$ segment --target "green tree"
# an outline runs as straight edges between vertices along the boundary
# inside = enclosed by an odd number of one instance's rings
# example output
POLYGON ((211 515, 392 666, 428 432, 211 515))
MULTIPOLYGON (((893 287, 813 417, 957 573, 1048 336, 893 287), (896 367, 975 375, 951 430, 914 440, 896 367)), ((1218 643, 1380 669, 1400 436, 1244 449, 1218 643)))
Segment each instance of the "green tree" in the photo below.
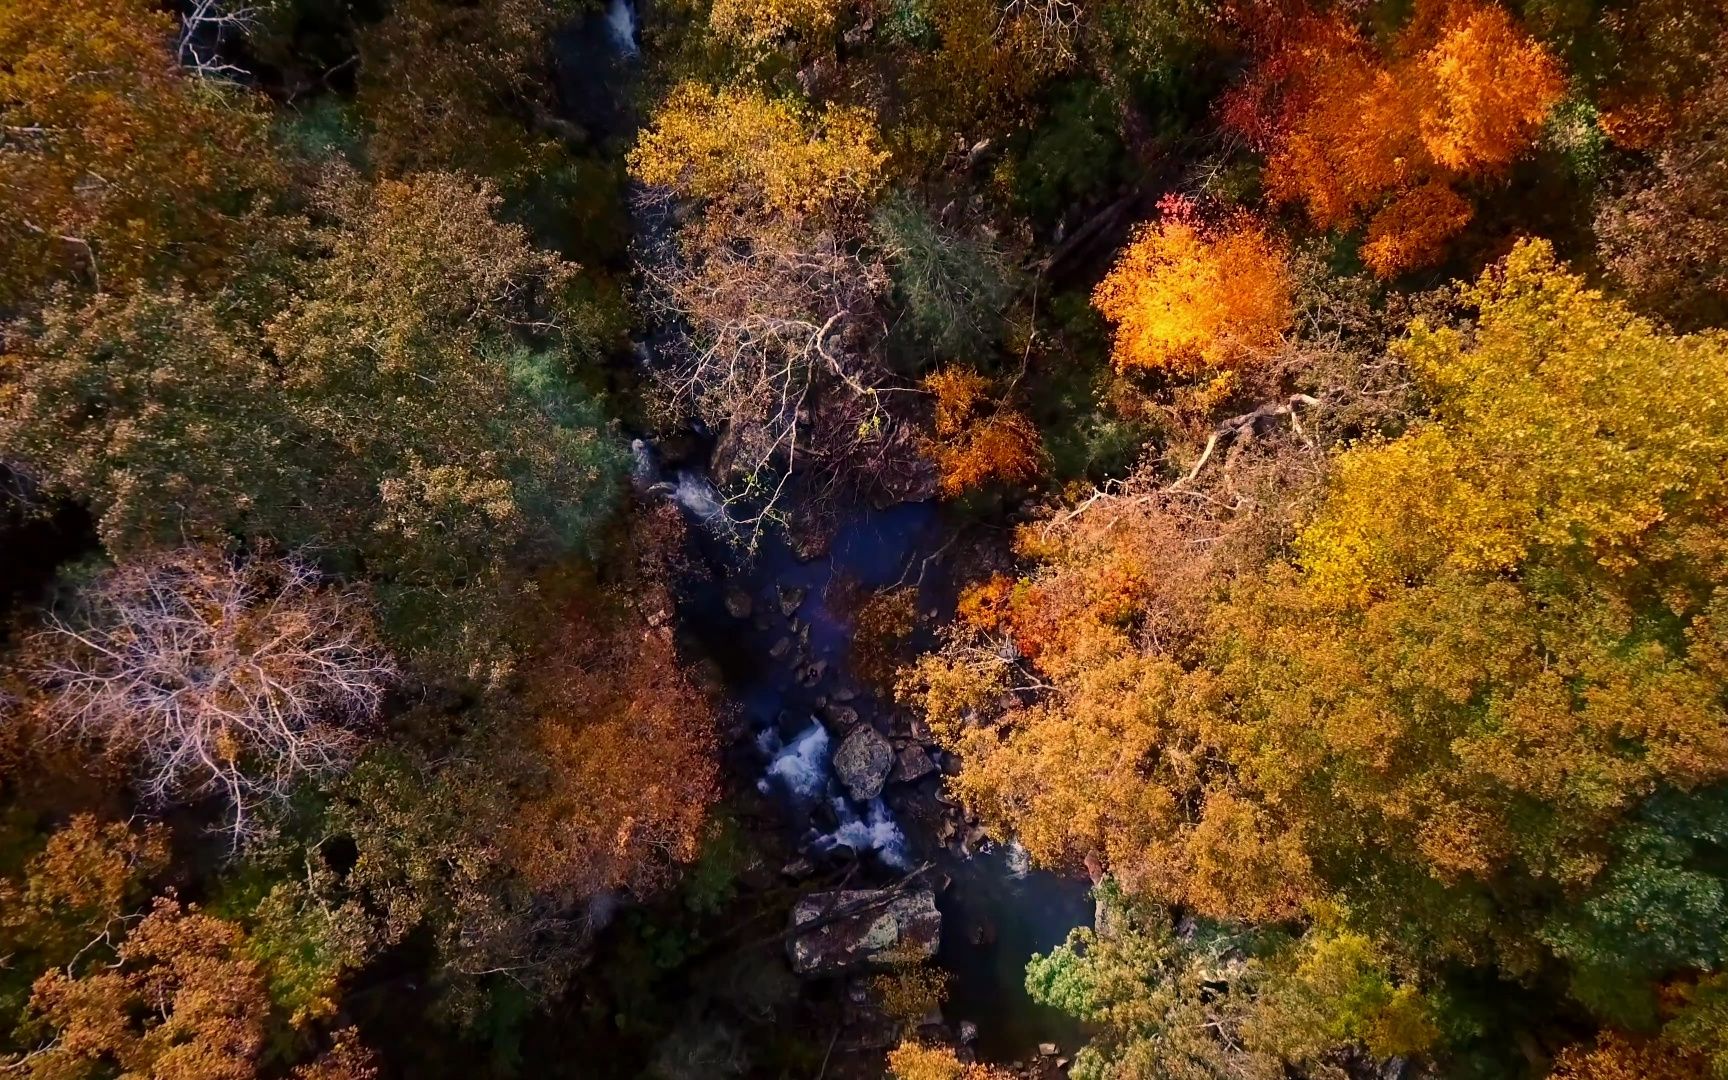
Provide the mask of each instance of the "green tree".
POLYGON ((573 266, 531 246, 524 229, 497 221, 499 198, 489 185, 442 173, 374 184, 337 172, 320 191, 310 256, 287 265, 288 279, 257 291, 287 296, 260 331, 224 314, 250 305, 171 291, 56 305, 34 326, 17 326, 0 372, 0 454, 24 462, 59 492, 84 500, 98 513, 104 544, 116 554, 190 534, 214 540, 233 535, 311 546, 336 568, 364 572, 378 583, 387 627, 408 656, 430 670, 495 679, 509 669, 509 611, 532 563, 588 547, 616 503, 627 458, 591 398, 579 389, 581 361, 593 350, 573 266))

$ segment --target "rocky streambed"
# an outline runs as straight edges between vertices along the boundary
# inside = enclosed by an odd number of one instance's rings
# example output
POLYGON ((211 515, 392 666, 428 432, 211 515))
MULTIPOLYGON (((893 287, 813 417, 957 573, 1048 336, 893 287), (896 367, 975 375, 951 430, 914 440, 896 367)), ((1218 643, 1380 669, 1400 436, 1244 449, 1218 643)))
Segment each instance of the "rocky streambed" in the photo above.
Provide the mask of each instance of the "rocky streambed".
POLYGON ((943 781, 960 763, 936 745, 922 722, 857 671, 858 612, 866 599, 891 591, 914 598, 922 624, 940 623, 951 610, 955 591, 947 560, 958 546, 956 528, 933 502, 854 508, 844 514, 823 553, 802 559, 785 540, 769 535, 752 558, 738 550, 700 466, 662 472, 647 464, 638 476, 647 491, 678 502, 691 522, 698 572, 681 592, 680 629, 693 653, 712 659, 731 705, 726 757, 733 776, 779 822, 794 857, 780 872, 785 880, 808 883, 786 926, 786 958, 794 973, 814 984, 841 979, 846 1018, 835 1053, 878 1054, 905 1034, 875 999, 873 973, 931 961, 950 975, 945 1009, 925 1018, 928 1036, 964 1044, 984 1059, 1051 1071, 1081 1040, 1071 1019, 1031 1001, 1024 992, 1024 963, 1093 918, 1087 883, 1032 870, 1017 847, 996 843, 944 793, 943 781))

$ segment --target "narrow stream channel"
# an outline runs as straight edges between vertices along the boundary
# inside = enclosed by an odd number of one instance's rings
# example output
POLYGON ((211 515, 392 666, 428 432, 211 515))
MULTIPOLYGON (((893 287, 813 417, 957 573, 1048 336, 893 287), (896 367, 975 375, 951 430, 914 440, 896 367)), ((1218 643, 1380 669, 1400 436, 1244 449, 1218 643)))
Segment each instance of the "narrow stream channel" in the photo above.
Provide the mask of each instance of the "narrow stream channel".
MULTIPOLYGON (((908 717, 877 696, 851 669, 852 602, 878 589, 917 584, 920 613, 951 615, 955 589, 940 553, 952 544, 956 527, 934 503, 906 503, 879 509, 861 505, 844 512, 824 556, 800 561, 782 536, 767 536, 753 558, 739 551, 707 470, 697 465, 663 470, 651 444, 637 443, 637 489, 676 501, 691 524, 693 553, 709 569, 684 588, 679 610, 683 636, 718 666, 728 697, 744 718, 743 734, 723 753, 740 786, 755 788, 781 813, 790 845, 814 858, 855 854, 863 862, 858 887, 886 884, 927 861, 945 923, 937 962, 952 974, 945 1016, 949 1023, 974 1022, 980 1057, 1001 1062, 1029 1058, 1047 1041, 1071 1052, 1080 1039, 1072 1019, 1031 1001, 1023 989, 1026 959, 1061 943, 1071 928, 1092 923, 1088 883, 1028 868, 1022 852, 989 842, 962 844, 939 837, 941 772, 907 783, 890 782, 879 798, 862 803, 849 799, 833 774, 831 756, 851 723, 867 724, 904 745, 908 717)), ((612 0, 609 8, 568 29, 557 38, 559 94, 571 116, 601 138, 628 140, 639 121, 631 104, 640 71, 634 0, 612 0)), ((637 217, 639 240, 664 225, 637 217)))

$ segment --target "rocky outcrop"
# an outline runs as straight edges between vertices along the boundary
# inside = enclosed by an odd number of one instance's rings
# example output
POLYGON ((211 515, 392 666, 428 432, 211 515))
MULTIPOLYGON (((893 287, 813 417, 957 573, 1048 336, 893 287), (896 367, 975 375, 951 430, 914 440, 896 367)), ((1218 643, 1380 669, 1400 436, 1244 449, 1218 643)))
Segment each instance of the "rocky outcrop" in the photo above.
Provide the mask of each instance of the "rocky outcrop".
POLYGON ((885 737, 868 724, 860 724, 847 735, 833 756, 833 768, 837 777, 854 800, 867 801, 879 795, 890 771, 897 761, 894 749, 885 737))
POLYGON ((935 893, 927 888, 898 894, 888 890, 843 890, 809 894, 797 902, 791 913, 792 936, 788 939, 788 952, 793 970, 801 976, 822 977, 864 968, 887 968, 916 963, 934 956, 940 942, 942 918, 935 905, 935 893), (795 932, 808 924, 809 931, 795 932))

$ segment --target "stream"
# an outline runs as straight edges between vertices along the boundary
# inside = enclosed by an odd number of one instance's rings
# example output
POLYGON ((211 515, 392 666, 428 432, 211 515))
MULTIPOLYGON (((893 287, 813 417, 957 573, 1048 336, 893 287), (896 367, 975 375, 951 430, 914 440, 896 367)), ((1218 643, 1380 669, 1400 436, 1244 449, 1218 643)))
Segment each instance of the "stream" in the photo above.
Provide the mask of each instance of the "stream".
POLYGON ((891 776, 880 797, 862 802, 849 798, 835 775, 831 759, 845 732, 858 724, 872 725, 898 748, 919 745, 945 764, 953 761, 913 736, 911 716, 877 694, 851 671, 852 609, 857 599, 883 587, 917 585, 919 611, 951 614, 954 590, 941 557, 955 530, 935 503, 904 503, 881 509, 858 505, 844 516, 824 556, 800 561, 782 536, 766 536, 754 558, 745 556, 732 541, 720 500, 704 472, 689 468, 663 473, 653 466, 651 448, 638 444, 638 483, 680 505, 692 525, 693 547, 708 571, 680 591, 681 630, 718 666, 730 702, 741 711, 740 737, 726 751, 726 766, 779 810, 790 842, 811 859, 859 857, 863 862, 860 886, 883 885, 928 861, 944 926, 937 962, 952 975, 945 1017, 951 1025, 970 1019, 978 1026, 976 1049, 987 1061, 1030 1059, 1046 1041, 1072 1051, 1080 1036, 1073 1020, 1028 998, 1023 987, 1026 959, 1060 944, 1072 927, 1092 924, 1093 910, 1088 883, 1032 869, 1018 846, 940 838, 942 822, 959 816, 939 800, 943 777, 939 771, 908 783, 891 776))
MULTIPOLYGON (((1019 847, 990 842, 940 799, 944 773, 957 763, 916 736, 910 715, 880 698, 851 668, 852 615, 858 601, 880 589, 915 585, 922 620, 936 625, 952 614, 955 590, 943 558, 958 532, 934 502, 843 509, 826 553, 808 561, 797 557, 783 535, 770 535, 747 557, 704 464, 667 467, 650 440, 634 441, 636 489, 646 497, 671 499, 690 522, 692 554, 705 569, 680 590, 681 639, 716 665, 730 706, 742 717, 723 756, 737 787, 754 790, 782 823, 789 845, 814 863, 857 860, 853 888, 886 885, 926 862, 944 924, 936 962, 951 974, 944 1018, 951 1027, 968 1020, 977 1024, 975 1047, 982 1059, 1002 1062, 1031 1059, 1045 1042, 1073 1051, 1081 1037, 1073 1019, 1030 1000, 1023 987, 1026 959, 1060 944, 1072 927, 1092 924, 1089 883, 1030 868, 1019 847), (832 757, 846 733, 859 725, 873 726, 901 753, 922 748, 938 769, 908 781, 897 767, 879 796, 861 801, 850 797, 835 774, 832 757)), ((570 116, 601 138, 628 140, 639 122, 633 103, 641 65, 634 0, 611 0, 609 8, 570 27, 555 39, 559 97, 570 116)), ((639 243, 664 240, 665 220, 637 214, 632 221, 639 243)), ((638 359, 651 366, 657 330, 651 327, 638 359)))

